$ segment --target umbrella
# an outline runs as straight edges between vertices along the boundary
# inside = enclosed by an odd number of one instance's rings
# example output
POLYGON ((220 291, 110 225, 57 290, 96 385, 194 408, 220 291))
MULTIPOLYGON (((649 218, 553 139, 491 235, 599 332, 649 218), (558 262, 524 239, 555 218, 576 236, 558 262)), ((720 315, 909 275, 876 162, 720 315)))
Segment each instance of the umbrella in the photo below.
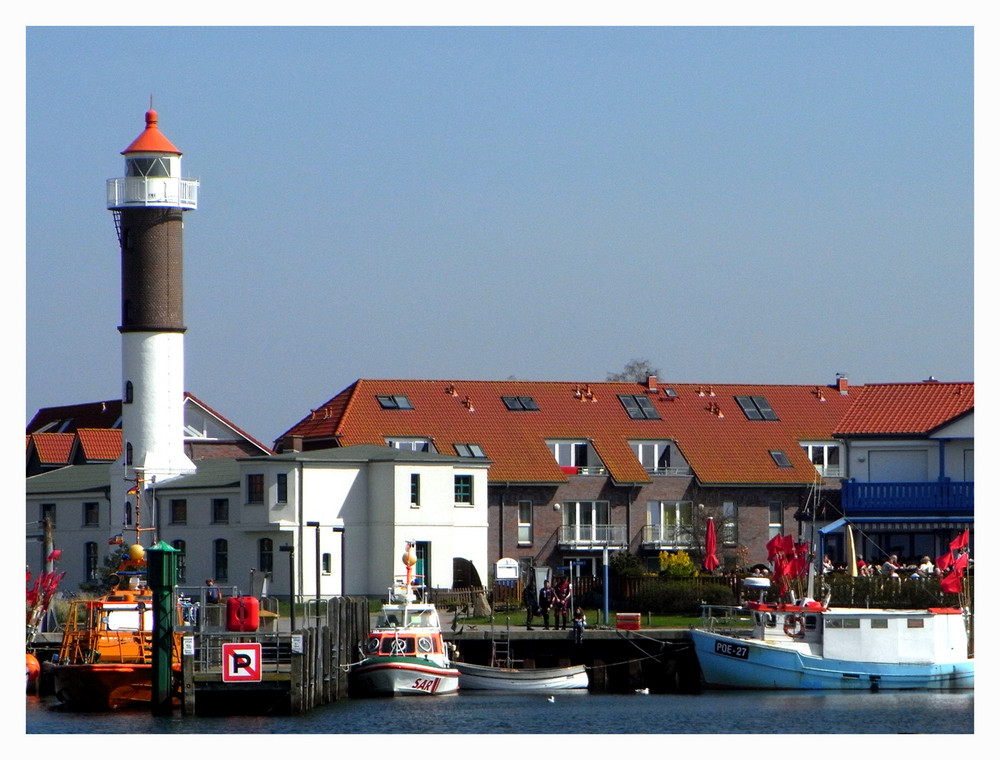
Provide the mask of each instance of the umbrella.
POLYGON ((846 537, 847 545, 846 552, 848 560, 848 569, 850 577, 857 577, 858 573, 858 565, 854 539, 852 527, 848 524, 846 532, 846 537))
POLYGON ((707 522, 706 533, 706 553, 703 565, 709 572, 713 572, 720 564, 720 562, 716 555, 717 540, 716 535, 716 531, 713 518, 709 517, 707 522))

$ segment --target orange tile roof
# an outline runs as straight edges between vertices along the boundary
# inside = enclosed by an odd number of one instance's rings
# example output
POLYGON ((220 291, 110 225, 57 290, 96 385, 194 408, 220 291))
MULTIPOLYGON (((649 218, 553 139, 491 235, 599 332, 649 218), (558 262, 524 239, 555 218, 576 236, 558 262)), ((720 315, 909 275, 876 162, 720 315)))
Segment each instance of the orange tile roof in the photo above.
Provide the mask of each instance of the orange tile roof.
POLYGON ((893 383, 862 386, 852 407, 834 429, 837 436, 891 435, 909 435, 928 434, 974 410, 974 383, 925 381, 920 383, 893 383))
POLYGON ((67 464, 75 437, 73 433, 38 433, 31 436, 32 441, 40 463, 45 464, 67 464))
POLYGON ((388 437, 422 437, 432 439, 437 452, 453 453, 455 443, 478 443, 490 459, 490 482, 557 483, 568 480, 545 445, 548 439, 588 439, 616 483, 643 483, 651 480, 628 446, 631 440, 674 440, 698 479, 704 484, 812 484, 816 472, 799 445, 802 440, 831 440, 831 431, 850 406, 853 396, 840 394, 830 386, 723 385, 658 383, 655 394, 644 384, 628 382, 587 383, 515 381, 375 380, 358 380, 287 431, 286 435, 298 435, 318 445, 384 444, 388 437), (740 409, 735 396, 764 396, 778 415, 777 421, 750 421, 740 409), (650 398, 661 419, 630 419, 618 397, 620 393, 650 398), (501 398, 505 396, 532 396, 540 411, 508 411, 501 398), (406 396, 414 408, 410 410, 383 409, 375 397, 382 395, 406 396), (789 468, 777 467, 769 451, 783 451, 793 465, 789 468), (666 388, 672 388, 677 396, 667 397, 666 388), (586 400, 588 387, 594 400, 586 400))
POLYGON ((122 446, 122 432, 120 428, 109 429, 81 428, 77 430, 77 436, 84 459, 88 462, 101 461, 113 461, 121 454, 122 446))

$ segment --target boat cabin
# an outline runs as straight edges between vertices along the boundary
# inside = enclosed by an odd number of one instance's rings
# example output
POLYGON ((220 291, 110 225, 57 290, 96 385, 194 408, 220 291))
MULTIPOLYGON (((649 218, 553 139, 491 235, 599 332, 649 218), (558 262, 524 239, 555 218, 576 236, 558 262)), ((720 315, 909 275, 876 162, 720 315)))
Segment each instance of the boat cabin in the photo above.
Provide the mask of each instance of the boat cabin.
POLYGON ((753 612, 754 629, 751 637, 781 645, 803 645, 828 659, 859 660, 882 663, 960 662, 968 657, 968 640, 962 611, 957 608, 936 608, 923 611, 843 608, 813 609, 789 605, 758 606, 753 612))

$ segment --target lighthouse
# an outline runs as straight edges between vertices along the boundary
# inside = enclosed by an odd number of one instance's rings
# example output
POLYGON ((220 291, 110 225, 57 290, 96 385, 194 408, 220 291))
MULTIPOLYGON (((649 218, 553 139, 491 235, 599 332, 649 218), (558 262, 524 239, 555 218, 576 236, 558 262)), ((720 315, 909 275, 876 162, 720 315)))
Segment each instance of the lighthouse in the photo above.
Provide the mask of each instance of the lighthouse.
POLYGON ((119 327, 122 351, 122 456, 112 467, 112 504, 124 504, 124 523, 141 520, 143 527, 152 527, 152 514, 146 507, 153 499, 143 499, 143 515, 133 514, 138 498, 132 495, 138 482, 140 491, 162 481, 197 469, 184 452, 184 399, 183 240, 183 212, 196 209, 199 182, 181 177, 181 153, 159 130, 157 113, 151 108, 145 115, 145 130, 123 151, 125 176, 107 180, 107 208, 113 212, 121 253, 121 321, 119 327))

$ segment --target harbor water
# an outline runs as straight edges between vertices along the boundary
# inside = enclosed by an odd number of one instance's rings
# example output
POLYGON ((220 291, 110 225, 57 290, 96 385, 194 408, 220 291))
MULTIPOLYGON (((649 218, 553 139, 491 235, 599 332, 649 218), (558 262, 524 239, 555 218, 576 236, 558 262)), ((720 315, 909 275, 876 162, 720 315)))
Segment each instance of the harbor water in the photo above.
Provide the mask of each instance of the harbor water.
POLYGON ((501 692, 467 692, 448 696, 342 700, 296 716, 210 717, 152 716, 144 711, 84 714, 62 711, 54 698, 27 696, 26 730, 28 734, 221 734, 229 735, 300 734, 558 734, 583 735, 700 734, 974 734, 974 692, 883 692, 879 693, 763 692, 707 692, 691 695, 663 694, 599 694, 582 691, 550 695, 501 692))

